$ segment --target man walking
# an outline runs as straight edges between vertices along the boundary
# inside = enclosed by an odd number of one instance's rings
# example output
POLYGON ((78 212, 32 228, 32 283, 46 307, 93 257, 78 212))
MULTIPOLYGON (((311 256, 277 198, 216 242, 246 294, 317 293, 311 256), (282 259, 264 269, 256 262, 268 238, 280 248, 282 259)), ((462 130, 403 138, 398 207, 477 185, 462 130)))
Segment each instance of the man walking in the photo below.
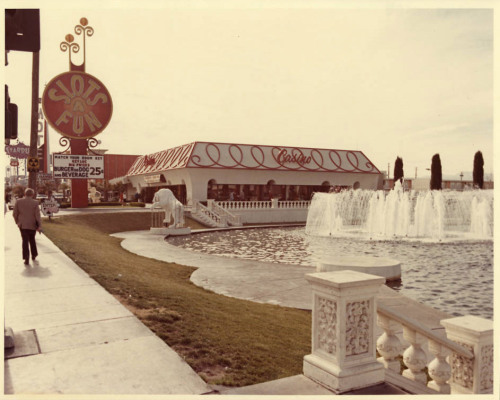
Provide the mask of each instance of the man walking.
POLYGON ((41 220, 39 204, 37 200, 33 198, 34 194, 34 190, 28 187, 25 191, 25 197, 17 201, 14 207, 13 214, 16 223, 20 229, 22 238, 22 249, 24 264, 29 265, 30 248, 33 261, 35 261, 38 254, 35 237, 37 231, 41 232, 41 220))

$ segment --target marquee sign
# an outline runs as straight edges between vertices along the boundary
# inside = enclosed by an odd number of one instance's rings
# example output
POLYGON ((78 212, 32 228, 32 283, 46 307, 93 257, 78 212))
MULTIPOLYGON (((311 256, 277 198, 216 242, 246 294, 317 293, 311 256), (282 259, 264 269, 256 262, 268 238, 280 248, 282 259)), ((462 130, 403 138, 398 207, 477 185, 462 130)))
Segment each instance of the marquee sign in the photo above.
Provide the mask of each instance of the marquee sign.
POLYGON ((73 155, 53 154, 53 174, 54 178, 86 179, 104 179, 104 156, 73 155))
POLYGON ((29 155, 30 147, 22 143, 20 143, 16 145, 9 145, 5 146, 5 150, 7 154, 11 157, 21 159, 25 159, 29 157, 29 155))
POLYGON ((45 117, 49 123, 56 131, 65 136, 76 139, 86 139, 94 137, 103 131, 110 121, 112 114, 112 102, 110 94, 102 82, 91 75, 80 71, 69 71, 61 74, 52 79, 46 87, 42 97, 42 105, 45 117))
POLYGON ((145 182, 149 184, 160 183, 161 181, 161 174, 157 174, 153 175, 148 175, 144 176, 145 182))

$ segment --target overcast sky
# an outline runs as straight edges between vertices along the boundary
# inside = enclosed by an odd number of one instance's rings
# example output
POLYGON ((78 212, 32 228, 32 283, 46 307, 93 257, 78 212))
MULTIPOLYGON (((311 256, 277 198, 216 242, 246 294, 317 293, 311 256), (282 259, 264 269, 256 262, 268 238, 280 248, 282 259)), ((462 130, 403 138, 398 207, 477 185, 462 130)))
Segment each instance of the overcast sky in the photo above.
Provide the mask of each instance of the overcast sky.
MULTIPOLYGON (((439 152, 444 174, 459 175, 461 171, 472 171, 474 152, 481 150, 485 160, 485 173, 493 173, 493 10, 487 9, 340 9, 332 2, 172 2, 121 2, 119 8, 104 0, 99 2, 6 2, 13 7, 41 5, 40 97, 46 84, 55 76, 68 70, 68 54, 58 48, 67 33, 72 33, 80 45, 83 39, 73 32, 81 17, 86 17, 96 33, 88 39, 86 71, 104 83, 113 98, 113 116, 106 130, 96 137, 109 153, 142 155, 196 141, 204 141, 360 150, 381 170, 393 172, 395 157, 402 157, 407 178, 428 175, 432 156, 439 152), (88 8, 75 8, 79 3, 88 8)), ((19 105, 20 140, 29 145, 31 78, 31 53, 9 52, 5 75, 12 101, 19 105)), ((51 151, 59 151, 59 134, 51 130, 51 151)), ((73 61, 81 63, 81 50, 73 61)))

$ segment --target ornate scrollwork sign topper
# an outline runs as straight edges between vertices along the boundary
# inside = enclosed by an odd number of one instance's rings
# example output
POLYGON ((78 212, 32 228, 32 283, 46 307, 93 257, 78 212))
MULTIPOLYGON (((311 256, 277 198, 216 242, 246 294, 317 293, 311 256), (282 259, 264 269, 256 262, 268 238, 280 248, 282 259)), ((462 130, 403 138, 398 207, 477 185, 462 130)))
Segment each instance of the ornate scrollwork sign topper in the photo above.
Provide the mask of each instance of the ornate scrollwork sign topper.
POLYGON ((94 31, 86 18, 80 18, 80 25, 75 26, 75 34, 83 36, 83 63, 79 66, 72 63, 72 54, 79 52, 80 46, 74 42, 75 38, 72 34, 66 34, 65 41, 60 44, 60 48, 63 52, 68 51, 70 71, 58 75, 51 80, 45 89, 42 98, 42 105, 45 116, 51 127, 64 136, 74 139, 90 139, 104 130, 110 121, 112 113, 112 103, 110 94, 102 82, 90 74, 85 73, 86 53, 86 37, 93 35, 94 31))

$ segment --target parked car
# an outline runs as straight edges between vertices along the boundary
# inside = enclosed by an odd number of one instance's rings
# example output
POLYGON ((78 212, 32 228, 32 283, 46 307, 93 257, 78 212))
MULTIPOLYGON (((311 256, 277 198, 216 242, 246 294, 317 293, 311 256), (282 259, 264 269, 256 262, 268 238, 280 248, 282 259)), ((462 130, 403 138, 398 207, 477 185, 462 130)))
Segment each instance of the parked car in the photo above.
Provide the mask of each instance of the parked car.
POLYGON ((64 200, 64 198, 63 194, 62 194, 57 193, 53 195, 58 204, 61 204, 64 200))

